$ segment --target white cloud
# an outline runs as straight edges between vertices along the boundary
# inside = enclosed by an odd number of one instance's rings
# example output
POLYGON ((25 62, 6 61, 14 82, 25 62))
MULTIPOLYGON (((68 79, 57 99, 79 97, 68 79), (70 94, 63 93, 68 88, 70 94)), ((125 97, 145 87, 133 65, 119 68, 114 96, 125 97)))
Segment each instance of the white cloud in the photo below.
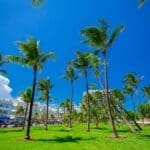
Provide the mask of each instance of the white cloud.
POLYGON ((1 75, 0 76, 0 99, 12 99, 11 94, 12 90, 9 86, 9 81, 10 83, 9 79, 1 75))

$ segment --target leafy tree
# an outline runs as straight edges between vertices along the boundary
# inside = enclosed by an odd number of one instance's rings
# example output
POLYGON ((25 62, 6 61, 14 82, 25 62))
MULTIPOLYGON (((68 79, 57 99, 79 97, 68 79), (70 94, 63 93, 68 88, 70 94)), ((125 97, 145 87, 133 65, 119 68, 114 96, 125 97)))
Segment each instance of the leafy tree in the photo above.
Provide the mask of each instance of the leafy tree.
POLYGON ((28 124, 27 126, 26 135, 25 139, 29 140, 30 138, 30 128, 31 124, 32 112, 33 105, 35 94, 36 85, 37 77, 37 72, 43 68, 43 65, 48 59, 53 58, 54 58, 54 54, 52 52, 42 53, 41 50, 40 46, 40 42, 35 39, 32 37, 25 41, 18 41, 17 44, 22 54, 22 56, 15 56, 11 55, 7 56, 7 59, 8 61, 23 65, 24 66, 31 67, 33 70, 33 76, 32 93, 30 106, 29 113, 28 124))
POLYGON ((47 108, 46 115, 46 121, 45 126, 46 126, 45 130, 48 130, 47 124, 48 122, 48 117, 49 105, 50 95, 50 91, 53 87, 54 86, 50 79, 48 77, 47 79, 43 79, 39 80, 38 84, 38 88, 37 88, 39 92, 40 90, 40 95, 39 99, 42 100, 46 101, 47 108))
POLYGON ((112 130, 115 138, 118 138, 118 135, 116 129, 113 115, 111 109, 111 105, 108 94, 109 93, 108 88, 109 90, 108 79, 108 68, 107 55, 107 51, 112 45, 118 36, 119 34, 125 27, 124 25, 120 25, 119 27, 115 28, 111 34, 109 34, 108 29, 108 25, 106 21, 105 20, 101 20, 100 22, 100 26, 96 27, 97 26, 90 27, 84 28, 86 29, 81 30, 81 34, 86 37, 84 42, 87 43, 93 47, 98 49, 98 50, 94 52, 97 53, 99 52, 102 53, 104 60, 104 74, 105 82, 104 86, 105 90, 105 95, 107 102, 109 113, 111 123, 112 127, 112 130))
POLYGON ((29 105, 31 101, 32 92, 32 88, 27 88, 25 91, 20 94, 21 99, 26 103, 26 106, 24 115, 23 128, 24 130, 26 120, 27 118, 27 116, 29 105))
POLYGON ((78 79, 77 75, 76 77, 74 62, 73 61, 69 62, 69 63, 65 72, 64 79, 69 80, 70 81, 71 89, 70 105, 70 109, 69 113, 70 111, 69 118, 69 127, 72 128, 72 118, 71 114, 72 114, 73 103, 74 91, 74 81, 78 79))
POLYGON ((99 66, 99 60, 97 56, 96 56, 92 53, 86 53, 78 51, 76 54, 76 57, 75 62, 76 68, 77 68, 82 72, 80 73, 84 76, 85 80, 86 90, 87 106, 87 131, 90 132, 90 127, 91 117, 90 102, 89 86, 88 75, 89 69, 94 68, 98 66, 99 66))

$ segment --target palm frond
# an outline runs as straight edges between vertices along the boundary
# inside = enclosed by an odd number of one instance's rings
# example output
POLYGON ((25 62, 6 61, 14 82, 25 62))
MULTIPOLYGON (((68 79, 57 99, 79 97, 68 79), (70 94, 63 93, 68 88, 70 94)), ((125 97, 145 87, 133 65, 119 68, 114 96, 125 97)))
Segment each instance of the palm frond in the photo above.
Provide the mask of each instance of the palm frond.
POLYGON ((109 48, 111 46, 118 36, 120 32, 121 32, 125 29, 125 25, 121 25, 115 29, 114 30, 111 35, 107 43, 107 48, 109 48))
POLYGON ((23 65, 24 66, 28 66, 29 68, 30 65, 26 59, 22 57, 18 56, 8 55, 6 58, 7 61, 10 62, 23 65))
POLYGON ((140 8, 145 4, 146 0, 139 0, 138 8, 139 7, 140 8))
POLYGON ((96 27, 88 27, 90 28, 86 28, 82 30, 81 31, 81 36, 82 34, 85 38, 84 43, 86 43, 90 44, 90 45, 95 47, 98 48, 102 45, 104 40, 102 39, 104 39, 103 34, 103 32, 100 28, 96 27))

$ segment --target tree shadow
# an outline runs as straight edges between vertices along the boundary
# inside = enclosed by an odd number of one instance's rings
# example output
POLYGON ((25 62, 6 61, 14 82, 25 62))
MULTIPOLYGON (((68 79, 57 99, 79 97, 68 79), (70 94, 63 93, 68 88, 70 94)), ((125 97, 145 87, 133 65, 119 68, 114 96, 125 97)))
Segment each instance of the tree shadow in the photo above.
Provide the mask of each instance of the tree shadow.
POLYGON ((140 138, 146 139, 150 140, 150 134, 143 134, 145 135, 141 135, 140 138))
POLYGON ((131 132, 130 130, 126 129, 119 129, 121 130, 117 130, 117 131, 122 133, 131 132))
POLYGON ((61 129, 58 131, 63 132, 69 132, 71 130, 61 129))
POLYGON ((34 141, 46 142, 50 143, 49 142, 64 143, 66 142, 77 143, 81 141, 81 140, 84 141, 90 140, 94 140, 95 138, 84 139, 81 137, 74 137, 70 136, 60 137, 56 136, 55 138, 51 139, 35 139, 34 141))
POLYGON ((0 133, 4 133, 17 132, 22 132, 24 130, 20 129, 13 129, 9 130, 4 129, 0 130, 0 133))

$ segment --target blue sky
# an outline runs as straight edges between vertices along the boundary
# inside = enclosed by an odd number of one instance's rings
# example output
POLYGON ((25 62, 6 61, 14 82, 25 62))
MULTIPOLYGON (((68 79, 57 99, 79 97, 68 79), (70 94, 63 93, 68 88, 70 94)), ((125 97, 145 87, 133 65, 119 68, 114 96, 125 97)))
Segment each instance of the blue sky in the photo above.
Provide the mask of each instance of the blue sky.
MULTIPOLYGON (((70 84, 61 78, 65 68, 66 62, 74 58, 76 50, 80 50, 87 51, 91 49, 90 47, 82 43, 83 39, 80 34, 80 30, 86 26, 98 25, 97 19, 106 19, 110 25, 110 29, 111 29, 123 23, 126 25, 126 30, 122 33, 109 51, 109 78, 110 88, 123 88, 122 81, 126 72, 135 72, 140 76, 144 75, 144 79, 141 85, 141 87, 147 83, 149 83, 150 72, 149 68, 150 44, 150 4, 147 3, 142 9, 137 9, 137 0, 122 0, 124 1, 116 0, 64 0, 45 0, 43 7, 36 8, 32 6, 29 0, 0 0, 0 21, 1 19, 0 28, 0 46, 1 44, 0 52, 4 54, 20 54, 15 44, 15 41, 20 40, 26 40, 28 36, 32 35, 41 42, 41 48, 45 51, 51 50, 55 52, 57 56, 56 61, 51 61, 46 64, 43 72, 39 74, 39 77, 45 77, 50 76, 55 85, 54 89, 52 90, 52 94, 56 99, 53 103, 59 103, 70 95, 70 84)), ((19 92, 25 89, 32 84, 32 69, 28 68, 24 68, 18 65, 9 64, 4 67, 8 72, 8 77, 10 80, 10 86, 13 90, 12 93, 13 97, 17 97, 19 92)), ((80 78, 75 85, 75 102, 78 103, 82 97, 82 93, 85 89, 84 80, 80 78)), ((130 103, 128 102, 125 104, 130 108, 130 103)))

